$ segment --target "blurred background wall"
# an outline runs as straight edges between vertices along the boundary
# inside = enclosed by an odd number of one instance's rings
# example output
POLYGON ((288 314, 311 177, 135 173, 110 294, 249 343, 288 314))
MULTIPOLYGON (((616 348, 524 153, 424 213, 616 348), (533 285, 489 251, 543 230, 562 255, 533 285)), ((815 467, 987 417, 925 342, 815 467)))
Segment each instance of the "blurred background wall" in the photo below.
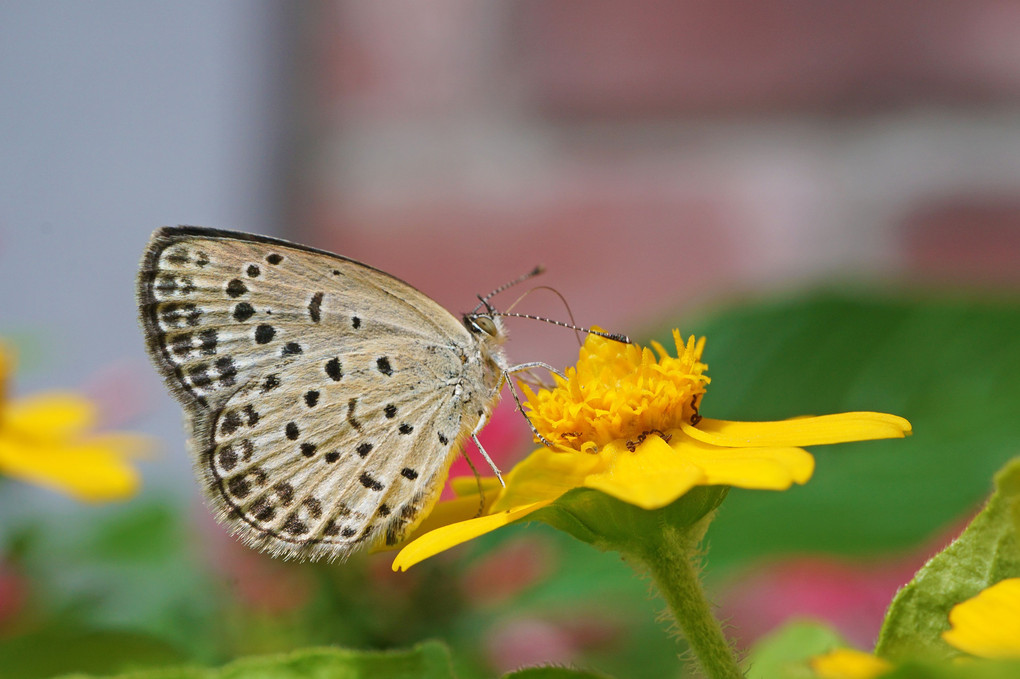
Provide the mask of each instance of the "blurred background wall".
MULTIPOLYGON (((108 412, 158 436, 167 450, 146 481, 191 489, 178 411, 145 361, 133 300, 134 270, 150 231, 163 224, 190 223, 280 235, 363 260, 414 283, 455 312, 470 308, 476 295, 543 262, 579 321, 640 335, 644 329, 718 301, 813 283, 871 285, 900 281, 1016 289, 1020 273, 1020 6, 1010 0, 825 2, 532 0, 498 3, 386 0, 374 2, 250 3, 12 2, 0 9, 0 328, 23 356, 18 391, 55 386, 84 388, 115 405, 108 412)), ((577 355, 572 335, 519 321, 509 350, 514 358, 564 364, 577 355)), ((557 298, 539 290, 517 309, 565 318, 557 298)))

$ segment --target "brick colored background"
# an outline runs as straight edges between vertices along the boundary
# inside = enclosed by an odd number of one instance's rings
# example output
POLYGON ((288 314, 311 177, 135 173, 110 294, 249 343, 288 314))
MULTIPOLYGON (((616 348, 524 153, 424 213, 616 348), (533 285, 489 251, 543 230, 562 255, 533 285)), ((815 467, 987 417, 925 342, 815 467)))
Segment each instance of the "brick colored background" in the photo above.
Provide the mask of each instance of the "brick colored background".
MULTIPOLYGON (((304 12, 299 169, 288 204, 300 237, 387 269, 415 284, 455 311, 471 308, 475 295, 542 262, 550 269, 545 280, 568 298, 578 320, 638 334, 656 319, 727 298, 823 281, 836 284, 885 281, 1016 286, 1020 259, 1020 5, 1014 2, 820 2, 551 0, 493 3, 441 0, 434 2, 329 3, 304 12)), ((521 360, 571 361, 575 340, 517 321, 510 353, 521 360)), ((566 316, 559 302, 545 292, 528 298, 518 309, 566 316)))

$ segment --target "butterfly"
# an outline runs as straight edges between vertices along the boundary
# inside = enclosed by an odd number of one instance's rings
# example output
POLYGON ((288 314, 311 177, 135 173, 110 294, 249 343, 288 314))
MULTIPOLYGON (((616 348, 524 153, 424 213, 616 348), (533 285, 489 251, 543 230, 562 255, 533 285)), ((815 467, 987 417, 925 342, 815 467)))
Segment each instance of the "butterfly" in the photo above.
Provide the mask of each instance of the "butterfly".
POLYGON ((477 434, 493 410, 510 370, 549 366, 537 362, 510 367, 502 347, 506 336, 499 315, 483 297, 476 310, 459 319, 412 286, 371 266, 328 252, 265 236, 188 226, 162 228, 153 233, 139 268, 137 296, 147 350, 170 390, 185 410, 194 469, 219 520, 249 545, 284 557, 344 559, 359 548, 399 544, 427 514, 438 498, 449 467, 466 439, 477 434))

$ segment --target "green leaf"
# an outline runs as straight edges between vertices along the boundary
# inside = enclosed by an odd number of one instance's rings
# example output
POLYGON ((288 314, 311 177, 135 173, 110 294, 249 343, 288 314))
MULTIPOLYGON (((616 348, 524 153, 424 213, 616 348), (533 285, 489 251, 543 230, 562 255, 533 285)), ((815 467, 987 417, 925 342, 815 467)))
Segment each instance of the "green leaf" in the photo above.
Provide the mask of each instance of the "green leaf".
POLYGON ((1006 466, 996 477, 996 491, 987 504, 957 540, 929 561, 916 575, 912 581, 898 592, 887 613, 876 649, 878 655, 888 658, 952 657, 959 653, 942 640, 941 633, 949 628, 948 613, 953 606, 976 595, 982 590, 1004 579, 1020 576, 1020 546, 1018 542, 1017 519, 1020 514, 1020 457, 1006 466))
MULTIPOLYGON (((809 484, 782 492, 733 490, 708 533, 713 570, 761 556, 809 550, 848 554, 873 554, 920 544, 973 508, 987 492, 987 479, 1017 452, 1020 424, 1020 356, 1015 339, 1020 335, 1020 305, 1015 301, 925 299, 858 294, 817 293, 729 309, 700 322, 682 321, 682 332, 707 336, 705 357, 712 380, 702 404, 702 416, 738 420, 771 420, 803 415, 860 410, 883 411, 907 417, 915 427, 910 438, 815 447, 816 472, 809 484)), ((671 341, 665 332, 657 335, 662 342, 671 341)))
MULTIPOLYGON (((445 646, 437 642, 425 642, 409 650, 384 652, 372 651, 356 651, 330 648, 306 649, 287 654, 243 658, 218 668, 183 667, 128 672, 109 679, 420 679, 454 679, 449 654, 445 646)), ((91 675, 64 675, 61 679, 85 679, 91 675)))
POLYGON ((184 658, 173 648, 161 641, 145 635, 126 631, 64 630, 50 630, 29 634, 3 640, 0 644, 0 675, 7 679, 40 679, 71 671, 104 674, 140 667, 158 667, 182 662, 184 658))
POLYGON ((745 663, 747 679, 814 679, 814 675, 808 664, 809 659, 837 647, 847 646, 845 642, 838 632, 821 622, 802 620, 789 623, 760 639, 751 650, 745 663))

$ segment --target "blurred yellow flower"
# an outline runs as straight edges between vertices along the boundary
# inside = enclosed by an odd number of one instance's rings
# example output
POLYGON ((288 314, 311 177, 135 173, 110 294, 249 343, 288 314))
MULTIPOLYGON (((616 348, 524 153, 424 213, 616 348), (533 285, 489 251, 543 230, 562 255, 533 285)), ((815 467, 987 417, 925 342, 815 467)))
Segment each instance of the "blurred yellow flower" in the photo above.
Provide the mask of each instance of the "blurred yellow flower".
POLYGON ((943 639, 955 648, 978 657, 992 659, 1020 659, 1020 578, 1010 578, 1002 581, 985 589, 974 597, 954 606, 949 615, 950 629, 942 633, 943 639))
POLYGON ((875 679, 894 668, 893 664, 870 653, 848 648, 838 648, 812 659, 811 667, 819 679, 875 679))
POLYGON ((556 376, 556 387, 535 393, 526 387, 528 417, 553 446, 539 448, 506 475, 506 487, 501 489, 495 479, 483 480, 483 513, 478 516, 479 500, 475 479, 454 479, 451 486, 463 497, 437 506, 394 560, 393 569, 404 569, 441 551, 515 521, 549 505, 573 488, 592 488, 643 509, 657 509, 670 504, 699 484, 778 490, 805 483, 813 473, 814 458, 800 446, 905 436, 911 432, 909 421, 882 413, 856 412, 771 422, 737 422, 702 418, 697 410, 709 378, 703 374, 707 367, 700 359, 705 341, 691 338, 685 343, 676 329, 673 334, 677 355, 674 359, 658 342, 650 349, 589 335, 576 366, 567 370, 565 379, 556 376))
POLYGON ((148 447, 146 440, 139 436, 121 433, 94 434, 90 432, 97 419, 96 408, 85 398, 77 394, 64 392, 48 392, 17 400, 8 399, 7 386, 14 363, 10 353, 0 344, 0 475, 24 481, 57 490, 84 501, 108 501, 126 498, 135 493, 139 485, 139 474, 128 462, 129 457, 148 447))
MULTIPOLYGON (((942 633, 942 638, 953 647, 977 657, 992 660, 1020 659, 1020 578, 1005 579, 985 589, 975 596, 953 607, 949 614, 950 629, 942 633)), ((894 665, 869 653, 852 649, 839 648, 812 659, 811 666, 820 679, 876 679, 892 669, 894 665)), ((960 657, 963 663, 974 659, 960 657)))

